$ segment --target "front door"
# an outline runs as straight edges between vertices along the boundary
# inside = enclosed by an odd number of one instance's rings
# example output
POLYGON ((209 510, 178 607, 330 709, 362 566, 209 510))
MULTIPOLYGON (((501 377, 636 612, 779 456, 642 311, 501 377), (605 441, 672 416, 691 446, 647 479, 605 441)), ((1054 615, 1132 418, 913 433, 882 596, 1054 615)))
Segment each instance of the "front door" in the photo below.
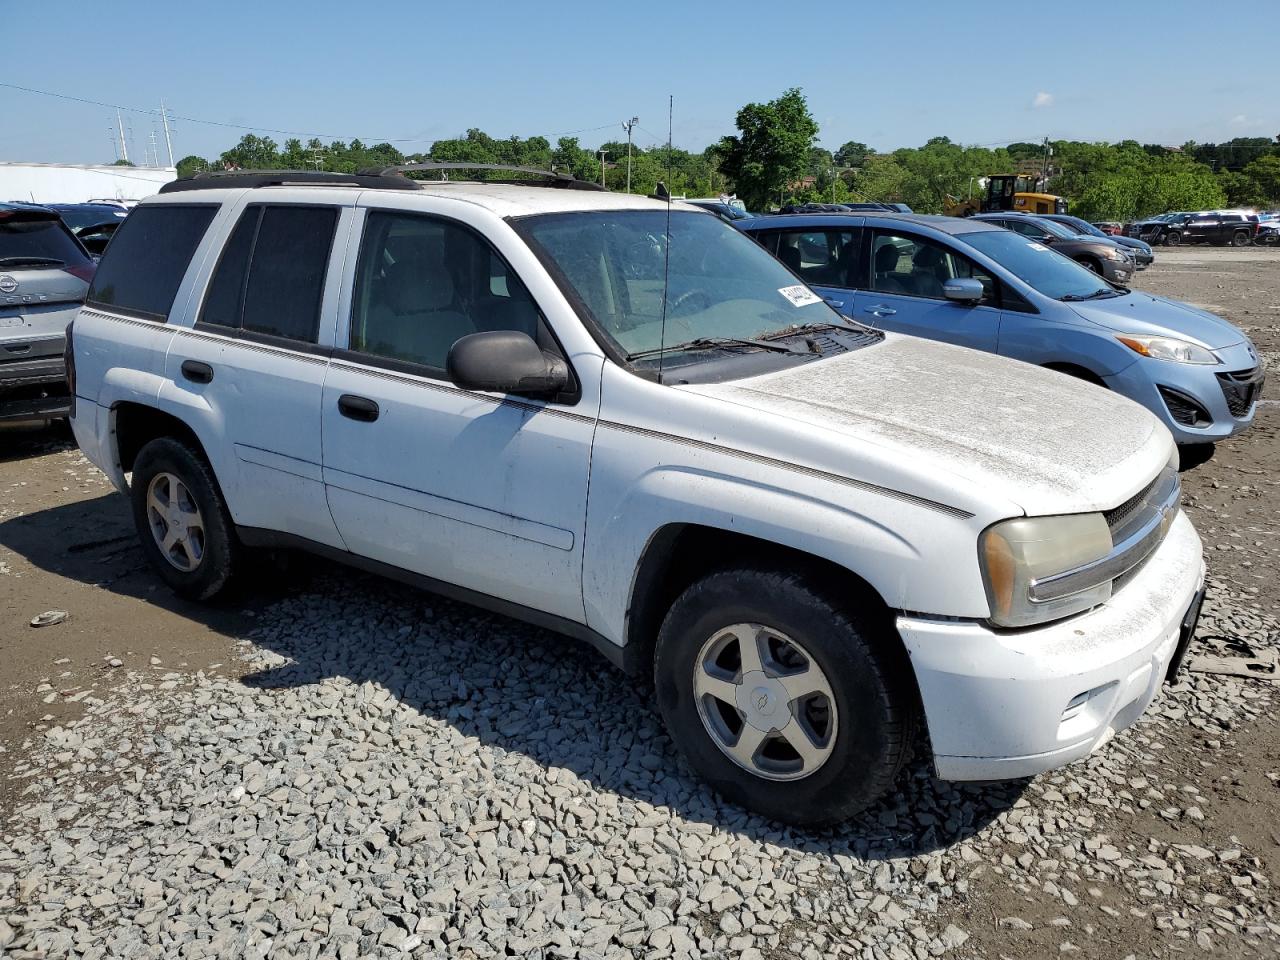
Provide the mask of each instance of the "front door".
POLYGON ((853 315, 863 323, 880 328, 993 352, 997 349, 1001 315, 995 279, 963 254, 937 241, 902 230, 878 229, 870 233, 870 242, 864 245, 870 259, 870 274, 866 289, 855 293, 853 315), (981 280, 989 295, 974 306, 946 300, 943 291, 944 281, 955 278, 972 278, 981 280))
POLYGON ((536 399, 462 390, 451 383, 445 371, 449 348, 463 335, 488 330, 521 330, 548 349, 559 350, 533 299, 497 252, 474 230, 455 221, 426 214, 369 209, 343 308, 338 344, 323 391, 324 479, 330 508, 348 549, 365 557, 570 620, 584 622, 581 571, 588 473, 598 394, 588 375, 581 396, 536 399))

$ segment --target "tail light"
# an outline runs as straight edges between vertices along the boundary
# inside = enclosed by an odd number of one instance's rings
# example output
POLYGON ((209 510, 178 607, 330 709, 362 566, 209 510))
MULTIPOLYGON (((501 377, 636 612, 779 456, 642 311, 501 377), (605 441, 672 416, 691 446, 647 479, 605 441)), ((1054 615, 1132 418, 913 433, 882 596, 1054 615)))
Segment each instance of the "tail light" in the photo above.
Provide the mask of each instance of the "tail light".
POLYGON ((66 377, 70 399, 70 416, 74 417, 76 413, 76 379, 73 335, 74 319, 67 326, 65 332, 64 360, 66 371, 66 377))
POLYGON ((96 264, 92 261, 87 261, 83 263, 71 265, 64 268, 64 271, 87 283, 91 283, 96 272, 96 264))

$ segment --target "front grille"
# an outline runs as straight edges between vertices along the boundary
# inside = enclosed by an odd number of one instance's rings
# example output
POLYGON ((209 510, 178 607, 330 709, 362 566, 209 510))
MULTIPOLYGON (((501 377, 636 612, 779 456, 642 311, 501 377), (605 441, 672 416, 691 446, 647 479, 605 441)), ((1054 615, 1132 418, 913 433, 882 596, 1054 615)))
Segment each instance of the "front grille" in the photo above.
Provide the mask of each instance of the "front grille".
POLYGON ((1249 370, 1223 373, 1218 373, 1217 377, 1229 410, 1234 417, 1241 418, 1247 415, 1261 392, 1263 381, 1262 368, 1254 368, 1249 370))
POLYGON ((1179 392, 1164 386, 1158 386, 1159 392, 1174 421, 1182 425, 1190 427, 1201 427, 1209 425, 1212 421, 1207 411, 1195 400, 1179 392))
POLYGON ((1114 531, 1123 526, 1125 521, 1130 518, 1141 505, 1152 490, 1161 480, 1161 476, 1157 476, 1149 484, 1128 500, 1117 507, 1103 513, 1109 528, 1114 531))

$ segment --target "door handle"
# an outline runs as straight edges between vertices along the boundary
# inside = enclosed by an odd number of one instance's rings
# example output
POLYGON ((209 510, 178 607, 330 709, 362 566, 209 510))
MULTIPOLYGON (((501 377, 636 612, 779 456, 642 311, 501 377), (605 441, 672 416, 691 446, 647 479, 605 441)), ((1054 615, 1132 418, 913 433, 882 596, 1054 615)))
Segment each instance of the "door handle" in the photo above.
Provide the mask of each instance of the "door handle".
POLYGON ((897 311, 886 304, 879 304, 866 307, 866 312, 878 317, 882 317, 895 315, 897 311))
POLYGON ((209 364, 193 360, 184 360, 180 366, 181 372, 185 379, 195 383, 206 384, 212 381, 214 374, 213 368, 209 364))
POLYGON ((362 422, 372 422, 377 420, 380 414, 380 407, 375 401, 355 395, 343 394, 338 401, 338 407, 341 414, 347 418, 362 422))
POLYGON ((825 303, 835 309, 843 308, 845 301, 829 298, 824 298, 825 303))

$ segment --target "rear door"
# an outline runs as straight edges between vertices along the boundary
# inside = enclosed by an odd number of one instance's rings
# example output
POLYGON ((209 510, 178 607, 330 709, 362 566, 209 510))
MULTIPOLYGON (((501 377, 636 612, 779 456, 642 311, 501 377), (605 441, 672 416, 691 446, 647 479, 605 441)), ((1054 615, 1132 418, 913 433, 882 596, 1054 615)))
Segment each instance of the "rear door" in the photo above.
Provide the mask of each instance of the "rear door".
POLYGON ((95 269, 92 260, 55 213, 40 207, 0 206, 0 405, 0 416, 14 416, 46 409, 51 396, 66 401, 65 370, 62 359, 65 330, 84 298, 95 269))
POLYGON ((846 315, 853 315, 854 290, 859 286, 860 247, 863 217, 850 217, 847 224, 836 226, 816 226, 768 231, 757 237, 766 249, 790 268, 833 307, 846 315))
POLYGON ((280 531, 333 547, 344 546, 327 508, 321 473, 321 397, 332 339, 338 285, 351 215, 355 191, 332 191, 318 204, 315 193, 272 191, 264 202, 261 191, 249 191, 229 214, 227 235, 220 252, 207 263, 185 327, 179 328, 168 353, 164 388, 186 407, 197 410, 211 439, 210 454, 236 524, 244 527, 280 531))
POLYGON ((867 231, 868 242, 864 243, 869 269, 867 288, 854 294, 854 317, 872 326, 993 352, 997 350, 1001 314, 996 280, 962 253, 939 241, 899 228, 879 228, 867 231), (966 305, 946 300, 942 284, 957 277, 979 279, 988 292, 987 297, 976 305, 966 305))

